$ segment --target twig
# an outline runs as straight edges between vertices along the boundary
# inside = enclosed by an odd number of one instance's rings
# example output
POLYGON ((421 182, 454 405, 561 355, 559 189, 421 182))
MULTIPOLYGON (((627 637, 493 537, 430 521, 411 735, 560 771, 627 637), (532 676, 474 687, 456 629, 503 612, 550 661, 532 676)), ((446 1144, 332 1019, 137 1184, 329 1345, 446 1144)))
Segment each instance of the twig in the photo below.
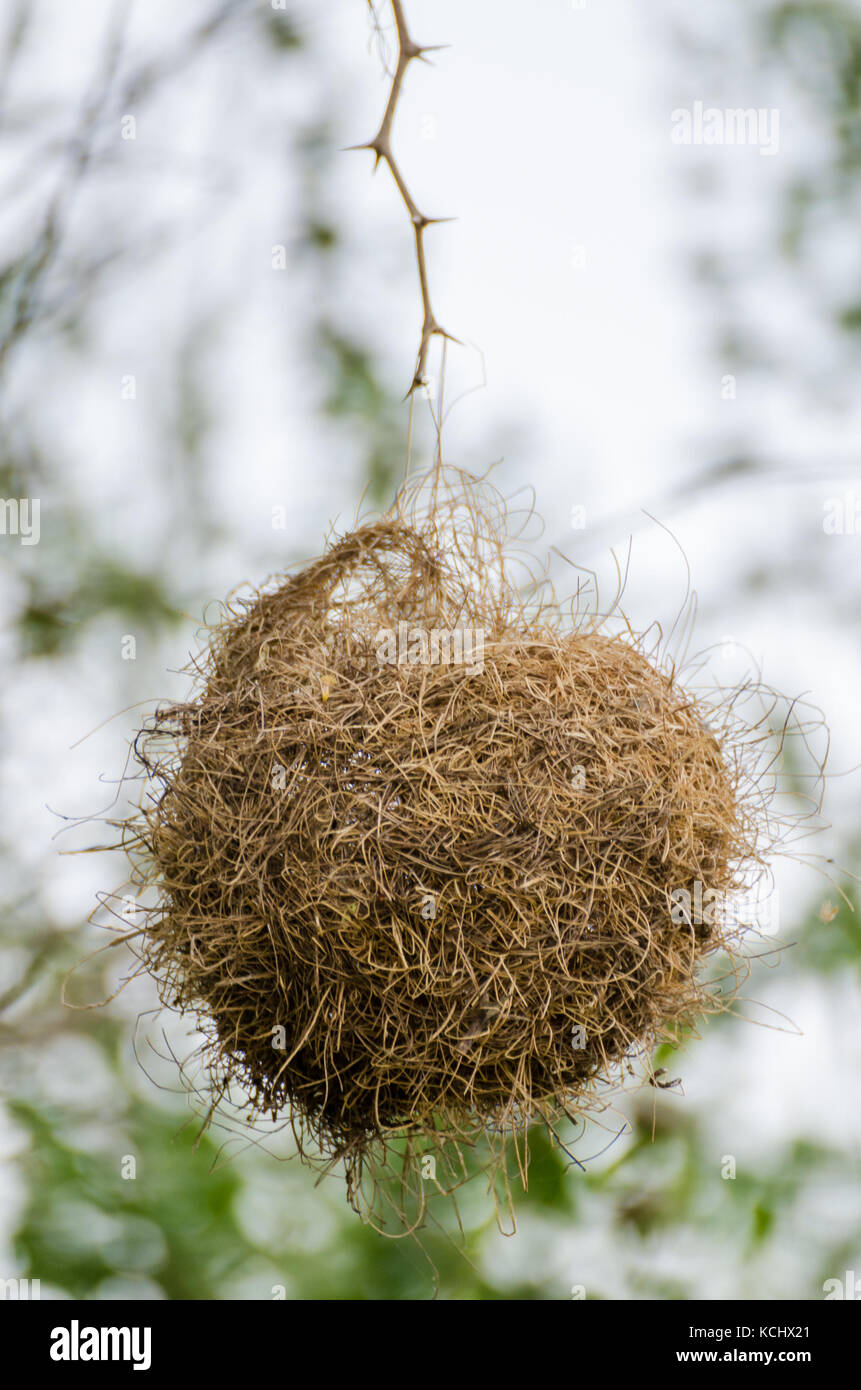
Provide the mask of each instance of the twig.
POLYGON ((32 9, 28 0, 19 0, 9 24, 3 53, 0 57, 0 106, 2 104, 13 68, 21 50, 32 15, 32 9))
POLYGON ((37 310, 36 302, 41 283, 54 261, 61 242, 61 233, 72 201, 89 168, 99 120, 119 65, 130 6, 126 0, 117 0, 108 21, 103 57, 83 106, 80 133, 71 144, 72 156, 71 165, 49 203, 41 231, 22 272, 8 330, 0 343, 0 371, 11 350, 32 322, 37 310))
POLYGON ((430 340, 436 335, 457 342, 436 320, 430 300, 424 242, 424 232, 428 226, 451 220, 447 218, 430 218, 421 213, 411 195, 392 151, 391 138, 393 122, 406 70, 413 59, 423 59, 428 52, 437 51, 446 45, 418 45, 410 36, 401 0, 391 0, 398 40, 398 55, 389 97, 379 129, 371 141, 350 148, 372 150, 375 155, 375 171, 382 159, 386 162, 413 224, 423 313, 420 342, 413 379, 407 395, 411 396, 416 388, 426 384, 425 367, 430 340))
MULTIPOLYGON (((82 112, 80 130, 67 142, 72 159, 46 209, 43 225, 28 256, 22 262, 10 324, 0 339, 0 371, 15 344, 31 326, 37 315, 47 318, 57 309, 48 301, 36 303, 60 249, 70 205, 94 159, 93 146, 100 122, 104 121, 112 86, 119 69, 124 28, 130 11, 128 0, 116 0, 101 64, 95 73, 82 112)), ((109 104, 123 113, 134 109, 162 79, 177 74, 201 46, 238 15, 237 0, 220 0, 208 15, 176 45, 132 74, 109 104)), ((94 259, 88 267, 76 273, 73 287, 60 290, 60 301, 89 287, 104 267, 114 261, 120 252, 114 249, 94 259)), ((24 0, 11 26, 5 54, 0 55, 0 102, 5 94, 4 84, 19 44, 27 4, 24 0)), ((11 267, 3 265, 0 270, 7 275, 11 267)), ((157 237, 151 244, 158 247, 157 237)))

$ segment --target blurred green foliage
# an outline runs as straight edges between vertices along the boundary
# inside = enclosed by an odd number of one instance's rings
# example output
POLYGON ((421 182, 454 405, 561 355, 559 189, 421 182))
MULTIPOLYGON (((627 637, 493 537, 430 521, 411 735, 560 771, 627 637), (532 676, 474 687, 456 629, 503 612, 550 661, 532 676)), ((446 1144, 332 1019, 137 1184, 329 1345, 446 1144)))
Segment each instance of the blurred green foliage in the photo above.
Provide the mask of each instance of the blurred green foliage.
POLYGON ((175 605, 162 577, 153 572, 134 571, 110 556, 95 557, 86 573, 69 573, 67 584, 62 584, 62 574, 55 572, 48 576, 39 568, 27 576, 27 594, 17 613, 17 623, 25 657, 55 657, 75 646, 81 639, 84 626, 94 619, 111 615, 121 620, 123 626, 155 632, 165 624, 178 622, 183 614, 175 605))

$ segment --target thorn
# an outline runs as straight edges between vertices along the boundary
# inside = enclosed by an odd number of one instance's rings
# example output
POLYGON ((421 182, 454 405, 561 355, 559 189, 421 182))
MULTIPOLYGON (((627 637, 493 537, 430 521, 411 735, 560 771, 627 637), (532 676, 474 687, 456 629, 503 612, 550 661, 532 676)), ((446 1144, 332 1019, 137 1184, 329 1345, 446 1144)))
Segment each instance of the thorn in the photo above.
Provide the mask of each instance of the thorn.
POLYGON ((410 386, 402 399, 404 401, 408 401, 416 391, 424 388, 427 384, 427 379, 421 368, 418 368, 414 375, 410 386))
POLYGON ((344 146, 341 152, 370 151, 374 153, 375 157, 373 172, 375 173, 379 165, 382 156, 373 144, 369 143, 345 147, 344 146))
POLYGON ((378 167, 381 160, 385 158, 389 159, 388 147, 380 142, 379 137, 375 137, 372 141, 354 146, 344 147, 342 152, 365 151, 372 151, 375 156, 374 173, 378 167))
POLYGON ((404 45, 403 50, 405 57, 411 60, 415 58, 426 62, 425 54, 440 51, 452 47, 448 44, 426 45, 419 44, 409 39, 404 45))

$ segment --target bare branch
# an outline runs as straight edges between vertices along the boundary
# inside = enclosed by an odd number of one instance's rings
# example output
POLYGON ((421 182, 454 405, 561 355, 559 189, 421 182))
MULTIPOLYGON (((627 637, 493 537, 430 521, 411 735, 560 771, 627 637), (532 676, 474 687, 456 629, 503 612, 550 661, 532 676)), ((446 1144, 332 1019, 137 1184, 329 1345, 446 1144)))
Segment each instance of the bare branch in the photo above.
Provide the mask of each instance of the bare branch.
MULTIPOLYGON (((423 59, 427 53, 437 51, 446 45, 419 45, 410 36, 401 0, 391 0, 398 40, 398 55, 388 100, 379 129, 372 140, 352 149, 368 149, 375 153, 375 170, 382 159, 386 162, 413 224, 423 315, 420 342, 413 379, 407 395, 411 394, 426 381, 425 370, 429 344, 435 335, 457 342, 436 320, 430 298, 424 242, 426 228, 452 219, 428 217, 419 210, 407 186, 393 153, 391 139, 396 110, 407 68, 413 59, 423 59)), ((368 1, 373 14, 373 4, 368 1)))
POLYGON ((0 372, 4 367, 7 356, 33 320, 36 310, 36 301, 41 282, 53 263, 60 245, 63 226, 71 202, 89 168, 99 120, 120 61, 129 8, 124 1, 115 5, 108 22, 103 54, 83 106, 80 133, 71 143, 72 157, 71 163, 48 206, 42 228, 22 271, 8 329, 0 344, 0 372))

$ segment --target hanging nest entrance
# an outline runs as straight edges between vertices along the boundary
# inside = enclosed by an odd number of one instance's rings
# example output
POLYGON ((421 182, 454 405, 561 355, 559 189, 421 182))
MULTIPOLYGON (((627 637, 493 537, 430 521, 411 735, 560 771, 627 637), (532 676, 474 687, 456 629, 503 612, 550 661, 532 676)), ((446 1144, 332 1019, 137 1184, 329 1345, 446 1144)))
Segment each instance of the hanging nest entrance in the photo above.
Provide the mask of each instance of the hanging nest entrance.
POLYGON ((672 1027, 712 1006, 699 972, 705 957, 727 944, 728 923, 677 910, 678 889, 732 894, 758 848, 736 761, 697 702, 629 637, 607 633, 594 620, 574 627, 553 607, 526 608, 513 582, 494 523, 473 508, 444 526, 439 507, 417 516, 398 512, 346 534, 311 565, 228 611, 212 634, 193 699, 158 711, 135 746, 154 785, 135 828, 141 877, 159 890, 139 947, 168 1004, 202 1019, 215 1089, 240 1082, 250 1112, 290 1118, 305 1153, 344 1159, 354 1197, 368 1153, 400 1134, 438 1144, 586 1108, 594 1088, 634 1051, 647 1051, 672 1027))

